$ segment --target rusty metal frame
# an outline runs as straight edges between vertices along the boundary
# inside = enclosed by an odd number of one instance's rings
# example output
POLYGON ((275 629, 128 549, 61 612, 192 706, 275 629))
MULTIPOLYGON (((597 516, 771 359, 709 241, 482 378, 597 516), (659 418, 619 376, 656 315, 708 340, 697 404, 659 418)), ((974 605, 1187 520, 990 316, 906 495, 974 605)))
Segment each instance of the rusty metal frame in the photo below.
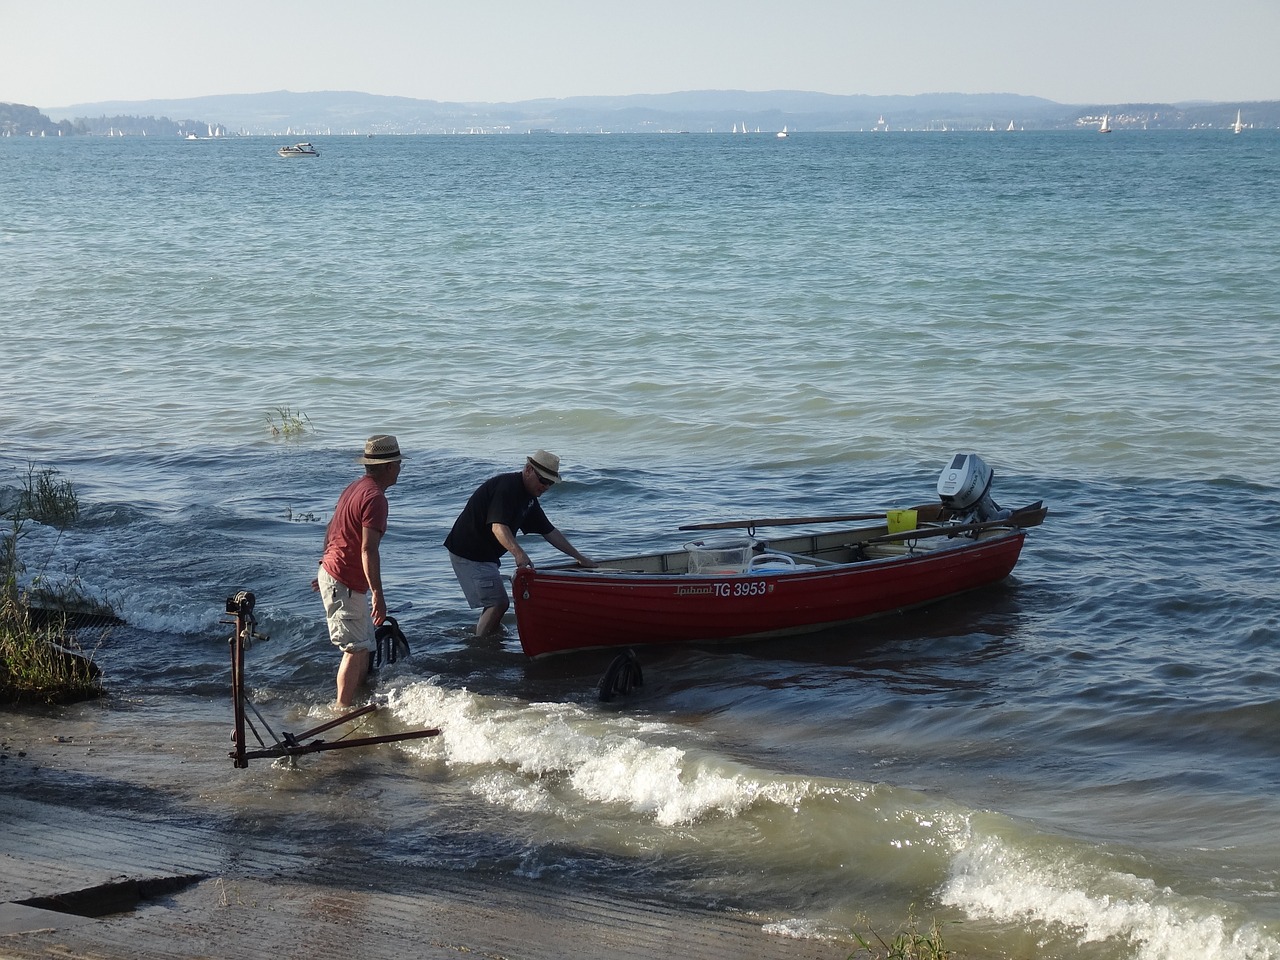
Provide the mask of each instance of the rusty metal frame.
POLYGON ((317 735, 377 711, 381 705, 373 703, 349 712, 330 721, 297 734, 283 731, 278 737, 244 691, 244 654, 247 643, 254 639, 267 639, 256 632, 256 620, 253 613, 255 599, 252 593, 241 591, 226 601, 226 611, 234 619, 219 621, 234 626, 231 640, 231 677, 234 724, 233 738, 234 748, 229 754, 236 768, 246 768, 250 759, 295 757, 299 755, 437 736, 441 731, 437 728, 368 737, 348 738, 331 741, 314 739, 317 735), (271 739, 270 745, 265 741, 246 711, 251 711, 271 739), (260 744, 258 749, 247 749, 246 727, 260 744))

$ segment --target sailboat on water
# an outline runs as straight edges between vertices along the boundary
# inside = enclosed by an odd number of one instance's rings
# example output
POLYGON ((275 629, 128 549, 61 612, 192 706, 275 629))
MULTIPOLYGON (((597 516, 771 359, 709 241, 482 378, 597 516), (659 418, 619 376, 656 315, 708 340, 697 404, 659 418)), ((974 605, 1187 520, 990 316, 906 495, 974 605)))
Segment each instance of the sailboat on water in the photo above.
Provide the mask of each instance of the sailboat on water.
POLYGON ((1237 117, 1233 126, 1233 132, 1236 134, 1241 134, 1243 127, 1241 116, 1241 112, 1238 108, 1237 117))
POLYGON ((1102 120, 1099 131, 1101 133, 1109 133, 1113 131, 1110 123, 1109 114, 1105 114, 1102 120))

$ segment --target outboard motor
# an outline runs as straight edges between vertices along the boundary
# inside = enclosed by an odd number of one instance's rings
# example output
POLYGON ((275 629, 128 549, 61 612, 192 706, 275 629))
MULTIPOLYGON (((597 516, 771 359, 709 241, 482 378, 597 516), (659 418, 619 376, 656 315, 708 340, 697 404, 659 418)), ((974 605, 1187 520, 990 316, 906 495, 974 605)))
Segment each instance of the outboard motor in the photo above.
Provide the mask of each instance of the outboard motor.
POLYGON ((952 513, 953 518, 963 523, 982 522, 1007 519, 1013 511, 1000 508, 990 496, 990 489, 994 476, 993 470, 975 454, 957 453, 941 473, 937 488, 943 506, 952 513))

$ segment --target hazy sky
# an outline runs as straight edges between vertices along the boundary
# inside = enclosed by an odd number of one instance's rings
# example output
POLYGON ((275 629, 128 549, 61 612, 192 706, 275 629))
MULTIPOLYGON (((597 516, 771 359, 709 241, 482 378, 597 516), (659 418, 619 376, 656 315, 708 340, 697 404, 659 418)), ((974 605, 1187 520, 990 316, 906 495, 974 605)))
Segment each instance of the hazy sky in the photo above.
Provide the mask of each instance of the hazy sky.
POLYGON ((1097 102, 1280 99, 1280 0, 0 0, 0 100, 50 108, 107 100, 174 99, 228 93, 346 90, 447 101, 500 101, 706 89, 803 90, 838 94, 1019 93, 1072 104, 1097 102))

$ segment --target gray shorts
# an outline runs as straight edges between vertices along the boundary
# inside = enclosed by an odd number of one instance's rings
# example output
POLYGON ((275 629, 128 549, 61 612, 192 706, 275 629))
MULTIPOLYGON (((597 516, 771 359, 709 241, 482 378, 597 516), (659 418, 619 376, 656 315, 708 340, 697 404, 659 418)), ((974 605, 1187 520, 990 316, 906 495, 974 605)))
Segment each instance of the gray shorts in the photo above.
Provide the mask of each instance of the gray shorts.
POLYGON ((372 652, 377 649, 368 594, 350 590, 321 567, 317 577, 324 604, 330 639, 332 643, 344 652, 351 653, 362 651, 372 652))
POLYGON ((456 577, 471 608, 486 608, 509 605, 509 600, 498 562, 477 562, 460 557, 449 552, 449 555, 456 577))

